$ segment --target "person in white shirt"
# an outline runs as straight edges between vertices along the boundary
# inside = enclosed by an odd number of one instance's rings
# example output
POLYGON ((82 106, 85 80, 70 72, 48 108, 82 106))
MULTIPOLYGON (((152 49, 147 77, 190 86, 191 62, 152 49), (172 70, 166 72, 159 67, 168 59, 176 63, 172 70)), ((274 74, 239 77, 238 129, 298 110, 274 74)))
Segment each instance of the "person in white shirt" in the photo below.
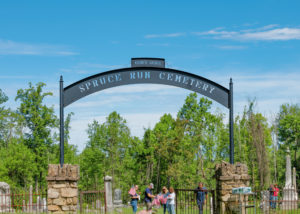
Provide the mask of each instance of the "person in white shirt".
POLYGON ((172 187, 170 187, 169 191, 170 193, 167 198, 168 210, 169 213, 171 214, 175 214, 175 200, 176 194, 175 196, 174 188, 172 187))

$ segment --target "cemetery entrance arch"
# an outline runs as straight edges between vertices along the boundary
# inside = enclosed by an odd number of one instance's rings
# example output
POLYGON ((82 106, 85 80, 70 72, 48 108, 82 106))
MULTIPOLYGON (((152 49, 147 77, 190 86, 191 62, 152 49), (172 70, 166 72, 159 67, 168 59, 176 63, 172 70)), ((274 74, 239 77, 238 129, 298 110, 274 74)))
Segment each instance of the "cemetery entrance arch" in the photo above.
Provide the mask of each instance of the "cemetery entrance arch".
POLYGON ((131 58, 131 67, 113 70, 96 74, 78 81, 64 88, 62 75, 60 79, 60 163, 63 167, 64 159, 64 108, 78 100, 93 93, 106 89, 123 85, 138 84, 159 84, 175 86, 187 89, 201 94, 214 100, 229 109, 229 121, 230 127, 229 131, 230 139, 230 163, 234 164, 234 153, 233 130, 233 86, 232 79, 230 79, 229 90, 215 82, 200 76, 190 73, 178 70, 167 68, 165 68, 165 60, 160 58, 131 58))

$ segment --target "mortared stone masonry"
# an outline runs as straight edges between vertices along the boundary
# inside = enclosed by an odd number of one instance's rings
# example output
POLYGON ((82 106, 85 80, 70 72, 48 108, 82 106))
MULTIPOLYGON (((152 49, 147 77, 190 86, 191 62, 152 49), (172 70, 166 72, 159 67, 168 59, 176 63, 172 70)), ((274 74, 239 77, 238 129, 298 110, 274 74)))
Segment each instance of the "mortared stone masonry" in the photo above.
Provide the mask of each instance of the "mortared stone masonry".
POLYGON ((55 213, 75 213, 77 208, 78 198, 78 189, 77 182, 79 179, 79 165, 64 164, 62 169, 59 164, 48 164, 48 175, 47 179, 48 183, 48 212, 55 213))
MULTIPOLYGON (((240 210, 238 207, 239 196, 232 194, 232 189, 239 187, 249 187, 250 176, 248 174, 248 169, 246 165, 241 163, 231 164, 227 162, 223 161, 221 163, 216 165, 216 175, 215 173, 216 178, 217 212, 222 214, 229 213, 235 213, 235 211, 240 212, 240 210)), ((248 197, 247 196, 242 199, 243 206, 247 205, 248 201, 248 197)), ((246 213, 243 208, 241 214, 246 213)))

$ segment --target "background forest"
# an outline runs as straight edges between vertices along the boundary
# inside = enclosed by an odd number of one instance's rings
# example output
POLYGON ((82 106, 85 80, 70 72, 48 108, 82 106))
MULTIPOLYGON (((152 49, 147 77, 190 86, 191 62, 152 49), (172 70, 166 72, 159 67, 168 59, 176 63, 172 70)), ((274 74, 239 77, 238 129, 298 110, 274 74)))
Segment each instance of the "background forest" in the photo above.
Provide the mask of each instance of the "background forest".
MULTIPOLYGON (((212 102, 193 93, 186 97, 184 105, 178 110, 177 118, 173 118, 170 114, 164 114, 153 129, 146 129, 142 139, 132 136, 125 119, 116 112, 112 112, 103 124, 95 120, 87 127, 88 137, 85 148, 80 154, 76 147, 69 142, 69 133, 72 114, 68 114, 65 119, 65 163, 79 164, 81 177, 79 182, 80 190, 103 189, 103 176, 108 175, 113 176, 113 188, 120 188, 126 193, 132 184, 140 184, 141 190, 150 182, 154 182, 155 192, 159 191, 162 186, 171 186, 183 188, 194 188, 199 181, 203 181, 208 188, 215 188, 214 171, 215 164, 222 160, 229 161, 229 141, 227 117, 219 112, 212 112, 211 108, 212 102)), ((37 189, 46 188, 47 167, 49 163, 59 163, 59 137, 58 132, 59 122, 53 107, 45 105, 44 100, 46 96, 52 96, 52 93, 43 91, 45 84, 41 82, 33 86, 30 82, 28 88, 18 90, 15 100, 21 105, 16 109, 5 108, 5 103, 9 98, 0 90, 0 180, 9 183, 14 190, 26 190, 31 184, 37 189)), ((249 102, 242 114, 235 117, 235 142, 235 161, 247 164, 251 178, 251 184, 254 189, 265 189, 271 183, 278 183, 282 189, 285 179, 285 160, 287 148, 291 150, 292 166, 296 167, 298 179, 300 175, 300 153, 297 149, 300 145, 300 107, 296 104, 282 104, 275 118, 271 121, 260 113, 255 111, 254 102, 249 102)))

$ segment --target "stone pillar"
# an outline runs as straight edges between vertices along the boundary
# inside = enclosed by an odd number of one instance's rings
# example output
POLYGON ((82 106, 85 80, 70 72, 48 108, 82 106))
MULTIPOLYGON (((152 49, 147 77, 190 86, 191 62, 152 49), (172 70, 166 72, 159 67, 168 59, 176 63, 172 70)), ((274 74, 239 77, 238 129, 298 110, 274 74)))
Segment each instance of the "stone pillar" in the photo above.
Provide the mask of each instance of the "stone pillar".
POLYGON ((78 189, 77 182, 79 179, 79 165, 64 164, 62 169, 59 164, 49 164, 48 169, 48 175, 47 179, 48 183, 48 211, 54 213, 74 213, 77 211, 78 193, 78 189))
POLYGON ((112 177, 110 176, 105 176, 104 181, 105 195, 106 199, 107 211, 109 212, 113 211, 113 207, 112 192, 112 177))
POLYGON ((11 197, 10 188, 9 184, 8 184, 4 182, 0 182, 0 213, 3 212, 11 212, 11 197))
POLYGON ((285 186, 283 190, 283 201, 281 205, 281 209, 286 210, 297 210, 298 206, 298 196, 296 188, 296 181, 294 182, 292 178, 291 165, 291 158, 289 153, 290 153, 289 149, 287 150, 286 161, 286 179, 285 186), (292 184, 295 183, 295 186, 292 184))
MULTIPOLYGON (((248 200, 247 196, 239 198, 239 195, 232 195, 232 188, 243 187, 248 187, 249 185, 250 176, 248 174, 248 169, 245 164, 237 163, 233 165, 227 162, 223 161, 221 163, 216 165, 216 191, 217 213, 231 213, 240 212, 239 204, 239 200, 241 200, 242 205, 246 205, 248 200)), ((241 211, 244 213, 244 210, 241 211)))

